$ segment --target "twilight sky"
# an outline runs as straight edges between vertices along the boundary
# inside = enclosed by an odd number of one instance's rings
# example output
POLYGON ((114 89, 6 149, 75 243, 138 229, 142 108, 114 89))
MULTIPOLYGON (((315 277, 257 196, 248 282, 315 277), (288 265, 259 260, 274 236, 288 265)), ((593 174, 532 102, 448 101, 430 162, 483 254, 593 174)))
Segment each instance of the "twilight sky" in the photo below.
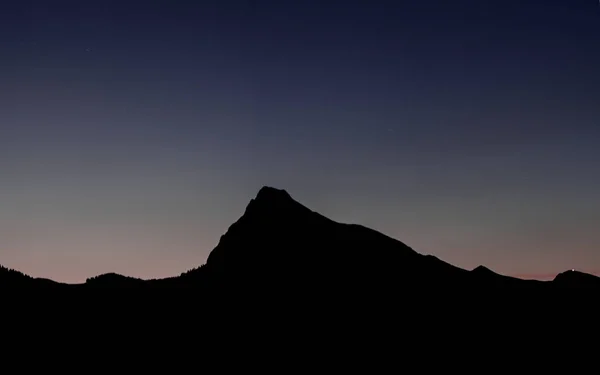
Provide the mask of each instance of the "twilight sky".
POLYGON ((38 277, 76 283, 100 273, 115 272, 143 278, 172 276, 203 263, 211 250, 263 184, 285 189, 297 200, 334 220, 364 224, 401 240, 422 253, 431 254, 470 270, 481 263, 503 274, 542 277, 573 268, 600 274, 600 6, 597 0, 566 0, 260 1, 6 0, 0 4, 0 263, 38 277))

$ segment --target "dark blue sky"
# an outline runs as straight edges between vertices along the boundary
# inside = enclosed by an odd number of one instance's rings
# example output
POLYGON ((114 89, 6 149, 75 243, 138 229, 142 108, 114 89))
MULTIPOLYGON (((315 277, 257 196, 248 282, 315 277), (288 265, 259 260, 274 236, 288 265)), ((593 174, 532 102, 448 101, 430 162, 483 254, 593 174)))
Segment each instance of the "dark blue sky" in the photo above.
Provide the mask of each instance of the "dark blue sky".
POLYGON ((408 243, 416 249, 469 269, 482 263, 506 275, 548 275, 572 268, 600 272, 600 148, 600 6, 596 0, 420 1, 33 1, 2 1, 0 13, 0 263, 34 275, 64 281, 80 281, 95 274, 113 271, 141 277, 169 276, 203 263, 218 240, 263 184, 286 189, 299 201, 335 220, 365 224, 408 243))

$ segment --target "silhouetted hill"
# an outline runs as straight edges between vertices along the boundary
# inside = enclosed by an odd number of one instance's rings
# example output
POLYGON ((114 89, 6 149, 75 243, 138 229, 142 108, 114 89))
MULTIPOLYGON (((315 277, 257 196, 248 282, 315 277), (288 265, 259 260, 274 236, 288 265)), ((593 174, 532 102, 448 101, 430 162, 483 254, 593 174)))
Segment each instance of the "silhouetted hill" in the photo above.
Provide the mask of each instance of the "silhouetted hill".
POLYGON ((108 273, 92 277, 87 279, 85 284, 89 286, 112 287, 119 287, 117 288, 126 287, 130 287, 141 286, 146 282, 142 279, 136 278, 121 275, 114 273, 108 273))
POLYGON ((0 287, 8 285, 29 285, 33 282, 33 278, 18 271, 0 265, 0 287))
POLYGON ((566 287, 591 288, 598 288, 600 291, 600 277, 588 274, 573 270, 570 270, 559 274, 554 278, 553 283, 561 287, 566 287))
POLYGON ((359 225, 338 223, 311 210, 293 199, 286 191, 264 186, 255 198, 251 200, 242 216, 228 229, 210 255, 205 267, 191 271, 185 276, 208 279, 215 286, 225 288, 228 292, 273 296, 322 296, 365 295, 418 294, 438 292, 484 295, 492 291, 502 291, 534 293, 538 292, 543 294, 552 290, 553 283, 531 280, 526 280, 500 275, 482 266, 470 271, 453 266, 433 256, 420 254, 405 244, 376 231, 359 225))
POLYGON ((535 288, 540 287, 545 284, 543 281, 533 280, 525 280, 513 277, 498 274, 484 266, 480 265, 471 271, 471 272, 479 282, 482 282, 491 286, 498 287, 523 288, 535 288))
POLYGON ((10 269, 1 265, 0 266, 0 289, 6 290, 11 289, 19 290, 22 289, 37 289, 44 290, 60 288, 67 285, 55 281, 43 278, 35 278, 16 270, 10 269))
POLYGON ((347 273, 358 273, 359 269, 353 269, 352 265, 361 262, 365 270, 371 267, 370 261, 372 257, 367 255, 373 247, 379 254, 389 252, 394 248, 395 256, 406 258, 416 257, 417 253, 407 246, 387 237, 381 236, 369 229, 355 225, 340 225, 294 201, 286 191, 263 187, 255 198, 249 203, 243 216, 229 228, 226 234, 222 236, 218 245, 209 255, 206 266, 225 280, 240 276, 246 279, 268 281, 277 278, 280 282, 286 280, 324 278, 334 270, 336 274, 347 273), (357 248, 362 248, 363 252, 357 252, 357 248))

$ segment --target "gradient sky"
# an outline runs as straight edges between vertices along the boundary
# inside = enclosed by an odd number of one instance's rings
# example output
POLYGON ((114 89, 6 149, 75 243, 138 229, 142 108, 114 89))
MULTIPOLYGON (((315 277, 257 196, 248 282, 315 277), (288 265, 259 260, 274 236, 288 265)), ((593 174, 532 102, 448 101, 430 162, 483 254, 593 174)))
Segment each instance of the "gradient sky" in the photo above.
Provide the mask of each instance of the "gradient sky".
POLYGON ((143 278, 170 276, 202 264, 219 239, 264 184, 285 189, 297 200, 334 220, 364 224, 399 239, 416 249, 470 270, 481 263, 506 275, 552 275, 573 267, 588 272, 600 272, 600 6, 597 0, 574 0, 254 1, 166 1, 94 0, 78 1, 6 0, 0 4, 0 263, 35 276, 74 283, 104 272, 116 272, 143 278))

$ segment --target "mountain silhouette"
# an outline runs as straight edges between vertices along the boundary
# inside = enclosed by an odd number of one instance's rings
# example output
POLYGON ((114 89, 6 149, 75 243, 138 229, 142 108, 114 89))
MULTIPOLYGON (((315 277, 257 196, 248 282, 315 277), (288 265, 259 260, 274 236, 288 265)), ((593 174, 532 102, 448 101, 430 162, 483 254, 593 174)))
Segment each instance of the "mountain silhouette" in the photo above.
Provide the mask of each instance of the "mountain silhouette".
POLYGON ((229 227, 209 256, 205 264, 176 276, 164 279, 142 280, 112 273, 91 277, 83 284, 69 285, 45 279, 38 279, 4 267, 0 267, 0 289, 49 287, 65 290, 137 289, 152 290, 189 287, 206 293, 262 296, 266 297, 319 298, 386 295, 405 295, 442 292, 469 294, 494 291, 512 291, 541 292, 578 288, 600 290, 600 277, 575 271, 562 272, 552 281, 523 280, 498 274, 481 265, 470 271, 449 264, 433 256, 420 254, 405 243, 361 225, 339 223, 313 211, 295 200, 284 190, 266 186, 261 188, 255 198, 250 201, 241 217, 229 227))
MULTIPOLYGON (((531 339, 540 351, 543 342, 564 354, 566 347, 582 347, 584 341, 549 338, 561 327, 572 335, 585 332, 597 321, 597 310, 594 306, 600 290, 600 278, 576 271, 563 272, 551 281, 524 280, 499 274, 483 266, 470 270, 461 269, 433 256, 420 254, 406 244, 367 227, 333 221, 297 202, 284 190, 264 186, 249 203, 241 217, 226 230, 205 263, 179 275, 163 279, 143 280, 111 273, 90 277, 82 284, 67 284, 32 277, 0 266, 0 284, 4 321, 36 333, 25 338, 60 338, 75 344, 77 351, 68 351, 82 363, 103 363, 107 360, 115 365, 130 362, 137 369, 155 369, 158 362, 167 360, 170 366, 185 357, 197 364, 200 352, 204 358, 212 357, 199 344, 246 365, 246 358, 264 364, 299 364, 314 370, 328 363, 332 368, 373 371, 377 366, 402 370, 445 364, 444 355, 455 353, 476 361, 516 364, 517 358, 531 355, 531 339)), ((66 352, 63 345, 32 345, 47 353, 66 352)))
POLYGON ((299 295, 334 295, 338 297, 345 295, 384 293, 391 289, 405 293, 426 288, 466 286, 470 273, 431 256, 423 256, 402 242, 360 225, 338 223, 311 210, 293 199, 286 191, 264 186, 248 205, 242 217, 231 226, 208 257, 205 268, 200 272, 208 272, 214 282, 232 292, 299 297, 299 295))
POLYGON ((573 270, 571 270, 559 274, 554 278, 553 283, 561 287, 571 287, 594 288, 598 288, 600 291, 600 277, 573 270))
MULTIPOLYGON (((325 361, 339 369, 340 365, 356 369, 356 361, 363 361, 364 369, 370 370, 385 357, 385 365, 406 368, 407 360, 421 366, 448 352, 460 352, 471 357, 489 356, 501 342, 510 340, 510 346, 503 353, 530 353, 528 337, 538 340, 548 334, 548 327, 563 327, 570 332, 584 332, 597 321, 596 303, 600 289, 600 278, 575 271, 564 272, 551 281, 523 280, 498 274, 483 266, 470 270, 461 269, 433 256, 420 254, 406 244, 367 227, 333 221, 297 202, 284 190, 264 186, 249 203, 241 217, 228 228, 203 264, 179 275, 162 279, 143 280, 111 273, 90 277, 82 284, 67 284, 32 277, 4 267, 0 268, 0 285, 4 322, 19 322, 40 337, 64 338, 80 347, 77 352, 91 364, 107 357, 135 362, 135 368, 153 367, 156 359, 187 357, 196 361, 199 343, 222 351, 231 358, 262 358, 267 363, 280 362, 319 366, 325 361), (131 353, 139 351, 152 360, 138 358, 131 353), (428 352, 426 363, 418 357, 428 352)), ((58 349, 42 346, 47 353, 58 349)))
MULTIPOLYGON (((315 294, 327 294, 323 290, 334 291, 337 296, 344 293, 352 295, 363 292, 369 294, 456 291, 476 293, 483 289, 490 290, 533 291, 551 289, 555 283, 532 280, 524 280, 498 274, 483 266, 469 271, 451 265, 431 255, 422 255, 404 243, 361 225, 337 223, 311 210, 293 199, 286 191, 264 186, 248 205, 243 215, 230 227, 210 254, 205 266, 195 272, 207 274, 217 284, 226 287, 229 291, 266 292, 288 295, 293 292, 315 294)), ((576 280, 566 280, 560 284, 565 287, 580 287, 582 276, 576 280)), ((591 280, 600 280, 597 276, 584 274, 589 277, 584 285, 595 285, 591 280)))
POLYGON ((114 273, 108 273, 92 277, 87 279, 85 285, 91 286, 110 287, 132 287, 139 286, 145 283, 144 279, 135 278, 121 275, 114 273))

